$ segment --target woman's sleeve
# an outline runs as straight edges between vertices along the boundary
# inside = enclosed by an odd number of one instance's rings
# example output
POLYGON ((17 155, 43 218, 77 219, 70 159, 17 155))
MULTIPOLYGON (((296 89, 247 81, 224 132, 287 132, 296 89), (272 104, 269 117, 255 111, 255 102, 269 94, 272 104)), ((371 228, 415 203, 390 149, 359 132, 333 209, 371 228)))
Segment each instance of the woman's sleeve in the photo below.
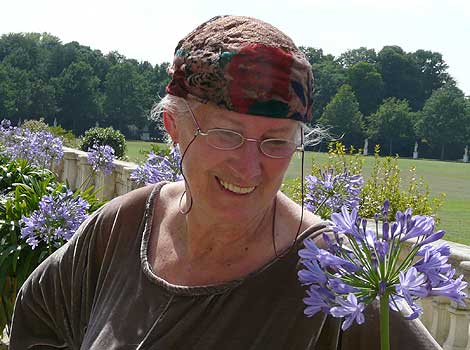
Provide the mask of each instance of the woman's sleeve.
POLYGON ((79 349, 81 340, 85 331, 96 288, 96 283, 100 270, 99 257, 102 243, 97 239, 97 233, 101 228, 98 220, 101 211, 97 211, 83 223, 70 241, 46 259, 29 277, 23 285, 17 297, 13 315, 10 345, 10 350, 41 349, 79 349))

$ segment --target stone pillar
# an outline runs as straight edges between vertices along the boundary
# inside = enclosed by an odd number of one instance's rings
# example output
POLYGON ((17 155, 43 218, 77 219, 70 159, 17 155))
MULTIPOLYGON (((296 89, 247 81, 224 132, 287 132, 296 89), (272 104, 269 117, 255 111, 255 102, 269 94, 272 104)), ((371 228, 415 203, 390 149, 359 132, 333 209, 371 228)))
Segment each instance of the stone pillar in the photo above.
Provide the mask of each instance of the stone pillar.
POLYGON ((468 152, 468 145, 466 145, 465 148, 463 158, 463 162, 466 163, 467 163, 469 159, 468 152))
POLYGON ((73 151, 64 151, 63 161, 63 170, 61 180, 63 181, 67 181, 69 185, 71 190, 75 190, 79 187, 78 180, 78 154, 73 151))
POLYGON ((368 155, 368 138, 366 138, 364 142, 364 144, 363 155, 366 156, 368 155))
POLYGON ((441 345, 447 339, 449 331, 450 316, 448 311, 448 307, 450 303, 449 299, 442 297, 435 297, 432 302, 433 306, 433 311, 431 327, 429 331, 437 342, 441 345))
POLYGON ((423 313, 420 318, 421 321, 428 330, 430 330, 432 325, 433 307, 432 298, 425 298, 421 299, 421 305, 423 309, 423 313))
POLYGON ((77 188, 81 188, 83 190, 95 185, 94 176, 93 171, 91 166, 88 162, 88 158, 86 153, 84 154, 79 154, 78 157, 78 165, 77 188))
POLYGON ((110 175, 106 175, 100 171, 94 176, 95 182, 95 187, 98 191, 97 195, 99 199, 104 200, 109 200, 115 197, 116 174, 114 170, 110 175))

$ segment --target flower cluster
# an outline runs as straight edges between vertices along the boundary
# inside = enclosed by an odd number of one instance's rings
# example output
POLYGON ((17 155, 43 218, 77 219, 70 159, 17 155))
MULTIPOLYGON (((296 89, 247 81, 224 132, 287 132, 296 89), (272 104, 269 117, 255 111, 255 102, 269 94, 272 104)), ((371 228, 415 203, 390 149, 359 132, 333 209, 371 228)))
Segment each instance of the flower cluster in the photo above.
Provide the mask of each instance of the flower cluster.
POLYGON ((332 213, 339 212, 342 206, 346 206, 350 210, 359 206, 359 196, 363 183, 363 177, 359 174, 353 175, 347 171, 337 174, 332 170, 327 170, 320 173, 319 177, 312 175, 305 177, 306 181, 307 193, 304 202, 306 208, 324 218, 330 217, 332 213))
POLYGON ((102 171, 106 175, 110 175, 115 167, 114 161, 115 157, 115 151, 111 146, 107 145, 102 146, 95 144, 90 148, 88 150, 88 163, 91 164, 93 171, 97 172, 102 171))
POLYGON ((69 240, 83 221, 87 218, 87 211, 89 207, 89 203, 79 196, 74 196, 70 189, 64 193, 60 193, 53 195, 47 195, 42 197, 39 203, 39 208, 31 213, 29 217, 23 216, 20 221, 21 229, 21 238, 34 249, 43 241, 50 247, 54 246, 58 247, 65 241, 69 240))
POLYGON ((375 216, 375 230, 367 229, 367 219, 361 219, 357 214, 357 208, 350 211, 343 205, 341 212, 332 214, 332 234, 323 236, 328 249, 319 249, 311 239, 304 240, 305 248, 299 251, 300 260, 304 267, 298 274, 300 282, 308 287, 307 296, 304 300, 306 307, 304 311, 307 316, 312 316, 320 311, 330 314, 335 317, 344 317, 343 330, 351 326, 354 320, 360 324, 364 322, 363 309, 377 298, 385 298, 392 310, 404 313, 411 309, 411 313, 404 316, 408 319, 414 319, 422 313, 421 307, 416 303, 417 299, 428 296, 445 296, 461 305, 466 295, 463 291, 468 284, 462 280, 462 276, 454 279, 455 271, 448 262, 450 247, 446 244, 431 244, 444 236, 444 230, 434 232, 434 221, 432 217, 413 215, 410 208, 403 213, 398 210, 394 222, 387 222, 389 204, 386 200, 381 213, 375 216), (406 243, 410 248, 408 254, 403 258, 406 243))
POLYGON ((60 138, 55 137, 49 132, 45 131, 33 132, 27 129, 20 128, 11 126, 11 122, 7 120, 3 120, 0 125, 0 139, 2 142, 2 154, 11 159, 25 159, 32 165, 43 167, 49 165, 54 161, 59 162, 63 156, 63 144, 60 138))
POLYGON ((173 182, 182 180, 182 176, 180 170, 179 170, 181 158, 178 149, 175 147, 170 150, 169 156, 162 156, 154 154, 153 152, 149 153, 148 157, 145 163, 134 170, 130 178, 139 185, 144 185, 156 183, 163 181, 169 181, 173 182))

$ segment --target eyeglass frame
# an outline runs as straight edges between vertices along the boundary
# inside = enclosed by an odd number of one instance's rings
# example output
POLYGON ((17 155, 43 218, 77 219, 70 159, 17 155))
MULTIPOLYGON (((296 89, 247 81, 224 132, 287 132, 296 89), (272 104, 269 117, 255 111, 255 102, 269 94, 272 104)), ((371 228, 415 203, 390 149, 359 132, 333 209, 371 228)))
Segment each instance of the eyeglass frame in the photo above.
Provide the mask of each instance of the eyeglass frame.
POLYGON ((220 148, 213 145, 207 142, 209 146, 215 149, 225 151, 233 150, 241 148, 245 143, 245 141, 256 142, 258 146, 259 151, 264 155, 270 158, 277 159, 286 159, 292 156, 296 152, 304 152, 303 135, 303 130, 301 126, 301 144, 296 146, 296 147, 290 156, 284 157, 279 156, 275 156, 265 153, 261 147, 262 143, 267 141, 278 140, 286 141, 290 143, 296 144, 295 142, 287 139, 277 138, 269 138, 262 140, 251 138, 247 138, 242 134, 236 131, 230 129, 220 128, 215 128, 209 129, 205 132, 203 131, 198 122, 188 102, 185 100, 186 104, 194 122, 196 126, 196 129, 194 133, 194 137, 200 136, 209 136, 209 131, 218 131, 216 130, 227 131, 239 135, 241 138, 241 143, 235 147, 231 148, 220 148))

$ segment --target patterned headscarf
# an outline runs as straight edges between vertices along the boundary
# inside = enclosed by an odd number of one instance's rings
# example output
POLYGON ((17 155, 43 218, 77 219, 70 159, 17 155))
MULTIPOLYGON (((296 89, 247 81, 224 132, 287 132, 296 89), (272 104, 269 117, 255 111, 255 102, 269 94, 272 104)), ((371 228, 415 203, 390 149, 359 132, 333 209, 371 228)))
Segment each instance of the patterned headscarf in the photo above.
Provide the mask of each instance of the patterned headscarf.
POLYGON ((307 122, 312 118, 312 107, 313 77, 311 67, 304 55, 286 35, 271 25, 254 18, 234 16, 217 16, 199 26, 179 42, 175 50, 174 60, 169 72, 172 79, 166 89, 169 94, 185 98, 190 97, 204 103, 211 102, 218 106, 240 113, 290 119, 307 122))

